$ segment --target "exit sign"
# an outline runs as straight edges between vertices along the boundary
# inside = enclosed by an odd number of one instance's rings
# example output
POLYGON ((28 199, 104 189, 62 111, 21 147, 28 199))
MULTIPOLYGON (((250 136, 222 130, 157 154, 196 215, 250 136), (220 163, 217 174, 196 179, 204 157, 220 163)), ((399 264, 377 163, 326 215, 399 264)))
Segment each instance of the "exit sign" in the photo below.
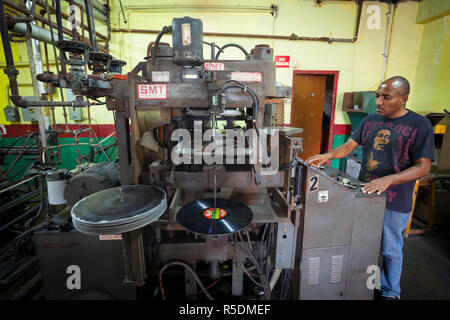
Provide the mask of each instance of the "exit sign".
POLYGON ((278 68, 289 68, 290 66, 290 56, 275 56, 275 61, 277 69, 278 68))

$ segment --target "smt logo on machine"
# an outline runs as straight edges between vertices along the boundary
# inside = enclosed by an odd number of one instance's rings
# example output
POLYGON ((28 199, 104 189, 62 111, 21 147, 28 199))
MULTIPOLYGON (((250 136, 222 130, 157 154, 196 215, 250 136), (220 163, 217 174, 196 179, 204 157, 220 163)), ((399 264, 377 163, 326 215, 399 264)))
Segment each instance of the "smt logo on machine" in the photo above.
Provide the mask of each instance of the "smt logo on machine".
POLYGON ((137 84, 137 91, 138 99, 167 99, 167 85, 163 84, 137 84))
POLYGON ((218 70, 222 71, 225 70, 225 65, 222 63, 205 63, 204 66, 205 69, 208 70, 218 70))

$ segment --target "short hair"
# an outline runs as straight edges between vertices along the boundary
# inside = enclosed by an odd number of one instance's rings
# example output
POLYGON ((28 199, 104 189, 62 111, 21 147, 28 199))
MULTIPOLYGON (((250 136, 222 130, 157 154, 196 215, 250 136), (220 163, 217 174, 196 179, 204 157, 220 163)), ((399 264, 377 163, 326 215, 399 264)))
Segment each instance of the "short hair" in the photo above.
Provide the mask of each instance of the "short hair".
POLYGON ((398 81, 400 84, 399 88, 401 89, 403 95, 409 95, 410 91, 410 85, 407 79, 401 76, 394 76, 382 82, 393 81, 398 81))

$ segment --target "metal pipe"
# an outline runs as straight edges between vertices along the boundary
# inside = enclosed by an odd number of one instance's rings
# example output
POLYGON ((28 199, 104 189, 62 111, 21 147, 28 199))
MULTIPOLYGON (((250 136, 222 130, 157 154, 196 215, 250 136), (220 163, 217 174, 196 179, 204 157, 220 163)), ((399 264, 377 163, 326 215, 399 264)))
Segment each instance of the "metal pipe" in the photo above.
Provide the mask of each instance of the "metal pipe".
POLYGON ((386 25, 385 41, 384 45, 383 60, 381 77, 381 81, 384 81, 385 79, 386 68, 388 55, 389 44, 391 27, 389 26, 392 26, 391 19, 391 8, 392 4, 390 3, 389 2, 388 7, 386 25))
POLYGON ((4 286, 15 280, 19 277, 27 270, 35 265, 38 261, 36 256, 33 256, 27 260, 18 267, 15 268, 13 272, 4 279, 0 279, 0 285, 4 286))
POLYGON ((36 196, 40 191, 37 189, 26 194, 7 203, 1 206, 0 207, 0 214, 2 214, 7 211, 24 202, 36 196))
POLYGON ((107 39, 105 43, 105 47, 108 52, 109 52, 109 42, 111 38, 111 23, 110 14, 111 12, 110 7, 109 0, 105 0, 107 1, 106 7, 107 5, 107 20, 108 18, 107 27, 107 39))
POLYGON ((0 27, 2 42, 4 50, 7 67, 7 68, 13 66, 14 66, 14 62, 11 48, 9 38, 8 30, 5 17, 4 11, 3 0, 0 0, 0 19, 1 17, 0 27))
POLYGON ((1 232, 5 230, 9 227, 15 223, 28 216, 38 209, 39 209, 40 206, 36 206, 28 210, 21 215, 15 218, 9 222, 4 225, 3 224, 0 228, 0 232, 1 232))
POLYGON ((358 38, 359 32, 360 21, 361 19, 362 8, 363 0, 357 0, 358 6, 357 13, 356 24, 354 32, 354 36, 353 38, 355 43, 358 38))
POLYGON ((58 37, 58 41, 63 41, 63 33, 62 28, 63 30, 62 24, 61 9, 60 4, 60 0, 55 0, 56 10, 57 28, 58 37))
MULTIPOLYGON (((35 99, 40 99, 40 97, 45 91, 44 85, 36 79, 36 75, 43 72, 42 67, 42 61, 40 55, 40 45, 38 41, 31 39, 30 35, 27 31, 25 38, 26 38, 26 43, 28 58, 30 65, 30 70, 33 87, 33 91, 35 99)), ((37 109, 36 112, 38 123, 40 135, 41 145, 44 150, 46 150, 47 146, 46 131, 42 109, 37 109)), ((29 24, 34 25, 34 22, 29 24)), ((46 161, 44 158, 44 164, 46 161)))
MULTIPOLYGON (((31 32, 30 34, 31 38, 41 41, 48 44, 52 44, 52 38, 50 32, 50 31, 35 25, 36 24, 29 24, 30 26, 31 32)), ((25 23, 16 23, 15 22, 14 27, 8 29, 12 32, 16 33, 22 36, 23 36, 27 33, 28 29, 27 24, 25 23)), ((56 33, 53 37, 57 37, 56 33)))
POLYGON ((71 20, 72 34, 73 40, 78 41, 78 35, 76 22, 75 15, 74 4, 74 0, 68 0, 70 11, 71 20))
POLYGON ((0 194, 7 191, 12 189, 29 181, 32 180, 38 176, 38 174, 36 174, 32 176, 27 178, 23 178, 20 180, 5 188, 3 188, 0 190, 0 194))
POLYGON ((93 0, 93 6, 102 13, 106 15, 106 10, 104 5, 97 0, 93 0))
MULTIPOLYGON (((108 21, 107 16, 107 12, 105 7, 103 10, 104 11, 98 10, 99 9, 95 7, 93 7, 92 10, 93 17, 100 21, 105 23, 108 21)), ((76 3, 84 7, 86 11, 86 9, 87 9, 85 5, 82 0, 75 0, 76 3)))
POLYGON ((98 46, 97 42, 95 26, 95 22, 93 14, 92 0, 85 0, 85 3, 88 3, 89 8, 91 17, 90 15, 90 17, 92 22, 92 33, 94 40, 95 48, 94 46, 94 51, 98 51, 98 46))
MULTIPOLYGON (((8 0, 0 0, 0 17, 3 17, 0 20, 0 31, 2 38, 2 42, 6 59, 7 65, 4 70, 4 71, 8 76, 10 84, 11 94, 10 100, 17 106, 24 108, 32 106, 38 107, 59 106, 63 106, 82 107, 87 106, 87 102, 82 100, 73 101, 67 102, 54 102, 42 101, 38 100, 36 101, 29 101, 25 100, 19 95, 17 79, 18 71, 15 67, 11 48, 9 39, 8 28, 7 29, 6 19, 4 19, 4 1, 8 0)), ((52 32, 49 33, 52 35, 52 32)), ((29 13, 27 9, 27 13, 29 13)))
MULTIPOLYGON (((49 74, 50 70, 50 67, 49 60, 47 43, 44 42, 44 50, 46 65, 46 70, 49 74)), ((51 111, 53 123, 53 129, 56 130, 58 129, 57 126, 56 122, 55 109, 54 107, 51 107, 51 111)), ((48 95, 50 99, 50 101, 53 101, 53 87, 52 83, 49 83, 48 86, 48 95)), ((58 154, 59 152, 59 147, 58 149, 58 154)))
POLYGON ((95 44, 93 34, 92 24, 93 22, 91 18, 91 13, 90 8, 88 2, 88 0, 84 0, 85 4, 85 9, 87 22, 88 24, 88 30, 91 48, 95 51, 98 51, 96 50, 95 49, 95 44))
MULTIPOLYGON (((263 34, 254 34, 232 33, 223 33, 207 32, 203 32, 203 36, 222 37, 252 38, 265 39, 285 40, 308 41, 322 41, 331 43, 334 42, 344 42, 353 43, 354 39, 333 38, 325 37, 300 37, 292 33, 290 36, 269 35, 263 34)), ((138 33, 147 34, 157 34, 161 31, 153 30, 137 29, 133 29, 113 28, 112 31, 115 32, 138 33)))
MULTIPOLYGON (((21 6, 10 0, 3 0, 3 3, 10 7, 11 8, 26 15, 30 15, 30 11, 25 8, 21 6)), ((42 16, 38 14, 35 14, 34 19, 54 28, 57 28, 57 24, 56 24, 49 19, 49 20, 46 19, 42 16)), ((72 36, 72 32, 68 29, 63 27, 63 33, 71 37, 72 36)), ((103 51, 103 52, 107 53, 107 51, 104 46, 99 46, 99 50, 103 51)), ((90 44, 88 43, 90 42, 86 41, 83 43, 90 44)), ((64 14, 61 13, 62 17, 64 14)), ((107 37, 102 36, 104 37, 102 39, 107 37)))
MULTIPOLYGON (((362 8, 362 1, 358 1, 358 8, 356 22, 356 26, 354 32, 354 37, 349 39, 341 38, 317 37, 299 37, 293 33, 289 36, 272 35, 264 34, 255 34, 233 33, 225 33, 207 32, 203 32, 203 36, 220 37, 227 37, 250 38, 280 40, 303 41, 321 41, 330 43, 334 42, 349 43, 354 43, 357 41, 358 37, 362 8)), ((112 32, 140 33, 147 34, 157 34, 161 31, 157 30, 133 29, 116 28, 112 28, 112 32)))
MULTIPOLYGON (((54 57, 56 64, 57 73, 59 74, 58 59, 52 28, 51 24, 49 25, 52 39, 52 45, 54 56, 54 57)), ((67 121, 67 113, 65 107, 63 107, 63 114, 65 121, 66 131, 70 130, 69 129, 67 121)), ((48 5, 48 0, 45 0, 46 7, 46 11, 48 18, 49 21, 51 21, 50 9, 48 5)), ((64 101, 64 95, 62 87, 60 85, 60 96, 62 101, 64 101)), ((61 64, 62 70, 64 74, 66 73, 66 69, 65 65, 61 60, 61 64)), ((53 99, 50 100, 53 102, 53 99)))
MULTIPOLYGON (((108 38, 108 37, 100 33, 97 33, 97 37, 103 40, 107 40, 108 38)), ((38 0, 37 3, 40 6, 45 9, 46 9, 47 5, 41 0, 38 0)), ((63 12, 61 12, 61 16, 66 20, 68 21, 69 19, 69 15, 68 15, 63 12)), ((50 5, 48 5, 48 9, 53 13, 55 13, 57 9, 50 5)), ((83 11, 84 9, 84 7, 82 6, 77 2, 74 3, 83 11)), ((87 31, 87 26, 86 26, 82 24, 81 26, 82 28, 83 29, 87 31)))

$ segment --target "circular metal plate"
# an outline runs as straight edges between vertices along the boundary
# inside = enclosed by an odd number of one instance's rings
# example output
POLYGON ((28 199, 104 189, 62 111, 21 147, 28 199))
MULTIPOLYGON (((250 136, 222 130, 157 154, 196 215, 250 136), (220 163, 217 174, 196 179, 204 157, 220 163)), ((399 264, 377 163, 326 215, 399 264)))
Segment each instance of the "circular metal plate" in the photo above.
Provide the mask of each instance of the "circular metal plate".
POLYGON ((146 225, 156 220, 164 213, 167 208, 166 194, 162 189, 155 187, 143 185, 128 185, 104 190, 91 195, 77 202, 72 209, 71 214, 74 226, 78 231, 89 234, 99 234, 122 233, 137 229, 146 225))

